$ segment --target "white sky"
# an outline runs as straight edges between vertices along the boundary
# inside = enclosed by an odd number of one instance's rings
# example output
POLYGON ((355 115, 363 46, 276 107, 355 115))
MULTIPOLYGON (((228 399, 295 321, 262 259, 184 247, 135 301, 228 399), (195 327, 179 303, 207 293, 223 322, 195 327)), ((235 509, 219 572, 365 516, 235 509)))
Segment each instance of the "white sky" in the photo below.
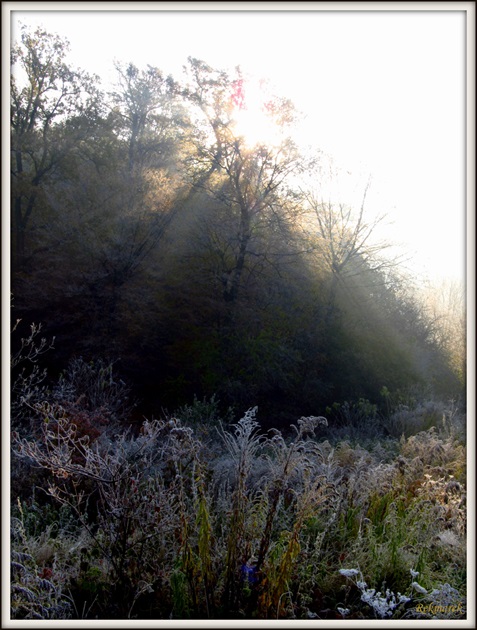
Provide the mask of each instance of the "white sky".
MULTIPOLYGON (((466 138, 465 115, 465 14, 461 11, 318 11, 319 3, 305 3, 316 9, 311 11, 138 11, 133 4, 124 3, 129 11, 114 11, 114 2, 109 11, 13 11, 12 16, 12 37, 18 35, 18 22, 33 26, 40 25, 71 41, 71 64, 114 80, 114 59, 144 67, 149 64, 177 77, 190 54, 214 67, 226 69, 240 64, 243 70, 268 78, 308 116, 304 128, 305 139, 333 157, 344 173, 338 181, 343 200, 359 204, 368 178, 372 179, 366 206, 371 213, 387 213, 393 225, 387 236, 395 242, 402 243, 414 259, 407 266, 436 280, 445 277, 464 280, 465 265, 465 154, 466 138)), ((19 9, 45 3, 16 3, 19 9)), ((87 9, 98 3, 83 3, 87 9)))

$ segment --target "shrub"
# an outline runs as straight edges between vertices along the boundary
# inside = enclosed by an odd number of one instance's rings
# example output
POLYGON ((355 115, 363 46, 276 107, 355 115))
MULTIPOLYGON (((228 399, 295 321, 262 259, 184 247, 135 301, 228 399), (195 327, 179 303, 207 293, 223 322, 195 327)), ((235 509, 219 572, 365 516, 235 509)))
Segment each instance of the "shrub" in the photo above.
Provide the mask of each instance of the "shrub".
POLYGON ((395 438, 408 437, 433 428, 444 436, 454 436, 465 444, 465 421, 455 402, 451 400, 446 403, 434 400, 427 400, 415 403, 411 406, 407 405, 400 405, 383 421, 388 432, 395 438))
POLYGON ((70 360, 66 369, 60 376, 57 383, 52 387, 52 399, 62 405, 91 413, 97 413, 100 409, 104 415, 108 416, 114 421, 127 418, 133 406, 129 400, 130 388, 114 372, 114 362, 108 362, 98 359, 87 362, 81 357, 75 357, 70 360))
MULTIPOLYGON (((12 354, 10 363, 12 380, 11 391, 10 416, 11 428, 31 432, 35 430, 35 422, 37 415, 34 408, 37 403, 44 399, 47 395, 46 379, 47 371, 39 366, 38 361, 46 352, 53 348, 54 338, 49 342, 43 337, 39 337, 42 330, 41 324, 32 323, 28 335, 20 339, 18 350, 12 354)), ((13 328, 14 333, 17 329, 21 320, 17 320, 13 328)))
POLYGON ((195 395, 192 403, 178 408, 173 415, 179 419, 184 424, 191 427, 199 437, 209 442, 217 437, 217 430, 221 424, 230 425, 234 418, 234 411, 229 407, 224 414, 220 410, 220 403, 215 394, 208 399, 205 397, 200 401, 195 395))

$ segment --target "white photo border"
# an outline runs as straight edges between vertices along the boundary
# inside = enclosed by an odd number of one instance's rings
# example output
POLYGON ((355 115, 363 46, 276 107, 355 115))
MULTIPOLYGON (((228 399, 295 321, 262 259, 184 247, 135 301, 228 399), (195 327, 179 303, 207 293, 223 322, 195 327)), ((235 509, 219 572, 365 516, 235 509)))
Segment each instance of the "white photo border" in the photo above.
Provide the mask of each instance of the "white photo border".
POLYGON ((170 621, 166 620, 138 621, 117 620, 105 621, 16 621, 5 617, 9 609, 9 524, 10 502, 9 492, 10 458, 8 421, 9 415, 10 264, 9 185, 9 124, 10 22, 11 14, 16 11, 105 11, 113 13, 117 11, 172 11, 176 12, 205 11, 292 11, 341 11, 345 12, 382 11, 464 11, 466 15, 466 208, 466 241, 467 257, 466 280, 467 302, 467 395, 468 432, 467 451, 468 473, 468 575, 467 594, 468 616, 467 620, 433 621, 431 627, 474 628, 476 623, 475 540, 476 523, 475 514, 475 391, 471 388, 475 380, 475 283, 476 248, 475 161, 475 2, 229 2, 13 2, 2 2, 2 133, 4 140, 2 147, 2 279, 2 461, 2 628, 245 628, 286 627, 329 628, 410 627, 429 626, 430 621, 346 621, 313 620, 299 621, 246 620, 242 621, 215 620, 201 621, 190 620, 170 621))

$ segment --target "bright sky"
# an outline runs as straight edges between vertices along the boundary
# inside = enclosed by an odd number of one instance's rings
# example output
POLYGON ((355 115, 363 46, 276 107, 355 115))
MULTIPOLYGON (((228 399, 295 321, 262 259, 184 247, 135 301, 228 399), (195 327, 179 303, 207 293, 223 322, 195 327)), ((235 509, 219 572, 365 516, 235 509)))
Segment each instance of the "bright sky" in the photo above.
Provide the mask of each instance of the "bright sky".
MULTIPOLYGON (((225 69, 240 65, 243 70, 269 79, 306 114, 301 137, 333 157, 343 174, 333 181, 343 200, 360 204, 367 180, 372 177, 366 203, 369 213, 387 213, 394 225, 386 235, 414 257, 409 264, 415 273, 427 273, 433 280, 445 277, 463 280, 465 269, 465 135, 465 14, 461 11, 318 11, 320 3, 309 3, 312 11, 294 11, 287 2, 288 11, 139 11, 140 3, 118 3, 130 11, 106 10, 87 10, 102 3, 85 3, 85 11, 14 11, 12 15, 12 37, 18 36, 18 23, 41 26, 71 41, 71 64, 114 81, 114 59, 144 67, 149 64, 178 76, 189 55, 203 60, 213 67, 225 69)), ((43 4, 16 2, 19 9, 43 4)), ((50 3, 51 9, 78 3, 50 3)))

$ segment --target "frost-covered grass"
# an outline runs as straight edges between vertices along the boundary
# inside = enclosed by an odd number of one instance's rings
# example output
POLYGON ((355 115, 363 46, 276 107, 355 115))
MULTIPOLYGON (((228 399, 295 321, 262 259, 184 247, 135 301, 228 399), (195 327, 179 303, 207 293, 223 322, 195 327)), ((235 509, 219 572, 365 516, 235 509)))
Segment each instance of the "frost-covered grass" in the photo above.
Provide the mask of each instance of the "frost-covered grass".
POLYGON ((42 427, 33 438, 14 434, 14 450, 25 470, 39 468, 44 472, 36 477, 42 489, 32 494, 29 484, 15 483, 18 496, 12 497, 12 618, 17 618, 244 619, 329 619, 464 618, 466 609, 466 453, 460 434, 447 424, 398 438, 366 439, 361 447, 356 432, 352 439, 332 441, 327 420, 321 416, 301 417, 288 433, 261 430, 256 409, 249 409, 236 424, 220 422, 214 406, 213 426, 202 425, 195 409, 183 408, 181 414, 144 422, 137 435, 127 431, 93 431, 80 413, 78 426, 72 408, 53 402, 36 404, 35 417, 42 417, 42 427))

